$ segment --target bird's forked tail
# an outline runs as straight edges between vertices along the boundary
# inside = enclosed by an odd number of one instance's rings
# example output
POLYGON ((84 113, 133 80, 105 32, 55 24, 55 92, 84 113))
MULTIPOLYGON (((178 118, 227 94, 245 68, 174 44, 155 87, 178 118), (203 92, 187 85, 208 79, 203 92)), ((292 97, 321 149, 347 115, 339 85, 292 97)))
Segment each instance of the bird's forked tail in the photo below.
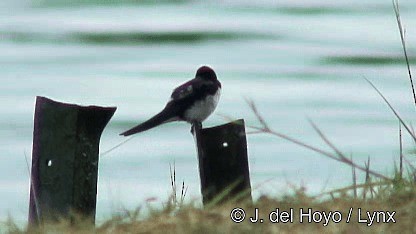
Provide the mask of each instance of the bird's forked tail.
POLYGON ((164 123, 174 121, 173 114, 168 111, 165 109, 159 113, 154 116, 148 120, 124 132, 119 135, 128 136, 137 133, 145 131, 155 127, 164 123))

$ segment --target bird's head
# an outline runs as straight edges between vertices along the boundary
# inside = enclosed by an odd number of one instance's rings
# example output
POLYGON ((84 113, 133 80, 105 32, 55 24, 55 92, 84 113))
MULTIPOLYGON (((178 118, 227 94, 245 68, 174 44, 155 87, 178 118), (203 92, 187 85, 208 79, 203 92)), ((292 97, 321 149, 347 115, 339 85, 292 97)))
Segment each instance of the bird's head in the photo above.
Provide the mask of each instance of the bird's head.
POLYGON ((197 71, 195 77, 199 77, 206 80, 217 80, 217 77, 213 69, 207 66, 201 66, 197 71))

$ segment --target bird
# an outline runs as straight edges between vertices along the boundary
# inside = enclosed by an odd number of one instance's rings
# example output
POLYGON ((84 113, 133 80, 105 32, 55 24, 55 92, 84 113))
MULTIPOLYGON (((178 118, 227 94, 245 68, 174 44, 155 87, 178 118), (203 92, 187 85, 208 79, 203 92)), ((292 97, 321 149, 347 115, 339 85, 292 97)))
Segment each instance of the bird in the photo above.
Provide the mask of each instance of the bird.
POLYGON ((178 121, 185 121, 192 124, 192 126, 199 125, 213 113, 217 106, 220 98, 221 90, 221 84, 212 68, 208 66, 202 66, 198 68, 194 78, 184 83, 173 90, 169 100, 163 110, 158 113, 146 121, 120 134, 123 136, 128 136, 139 133, 169 122, 178 121))

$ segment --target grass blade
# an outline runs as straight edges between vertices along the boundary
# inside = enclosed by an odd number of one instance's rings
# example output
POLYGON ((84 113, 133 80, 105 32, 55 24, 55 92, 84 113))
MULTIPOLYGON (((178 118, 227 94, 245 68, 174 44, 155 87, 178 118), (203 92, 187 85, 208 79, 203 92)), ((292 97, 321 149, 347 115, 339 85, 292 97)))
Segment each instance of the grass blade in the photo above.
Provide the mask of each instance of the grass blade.
POLYGON ((399 3, 398 0, 393 0, 393 7, 395 14, 398 27, 400 33, 400 37, 404 54, 408 72, 408 74, 410 82, 413 95, 413 97, 415 105, 416 107, 416 95, 411 72, 409 60, 407 52, 405 37, 405 30, 403 26, 402 25, 400 15, 399 3))
POLYGON ((409 127, 399 115, 397 112, 386 98, 381 92, 371 81, 364 77, 364 78, 376 91, 382 98, 389 107, 400 122, 405 128, 407 131, 411 136, 416 143, 416 137, 412 130, 409 127))

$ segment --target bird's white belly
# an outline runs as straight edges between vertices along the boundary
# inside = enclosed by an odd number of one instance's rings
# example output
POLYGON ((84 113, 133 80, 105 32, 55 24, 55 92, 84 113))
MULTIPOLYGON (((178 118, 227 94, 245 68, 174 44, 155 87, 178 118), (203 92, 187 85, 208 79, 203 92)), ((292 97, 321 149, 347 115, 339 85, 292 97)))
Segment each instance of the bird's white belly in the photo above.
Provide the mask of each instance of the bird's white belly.
POLYGON ((193 122, 196 121, 201 122, 206 119, 209 115, 213 113, 219 101, 221 88, 220 90, 220 87, 214 95, 210 95, 205 98, 205 100, 201 100, 194 103, 184 114, 185 119, 189 122, 193 122))

